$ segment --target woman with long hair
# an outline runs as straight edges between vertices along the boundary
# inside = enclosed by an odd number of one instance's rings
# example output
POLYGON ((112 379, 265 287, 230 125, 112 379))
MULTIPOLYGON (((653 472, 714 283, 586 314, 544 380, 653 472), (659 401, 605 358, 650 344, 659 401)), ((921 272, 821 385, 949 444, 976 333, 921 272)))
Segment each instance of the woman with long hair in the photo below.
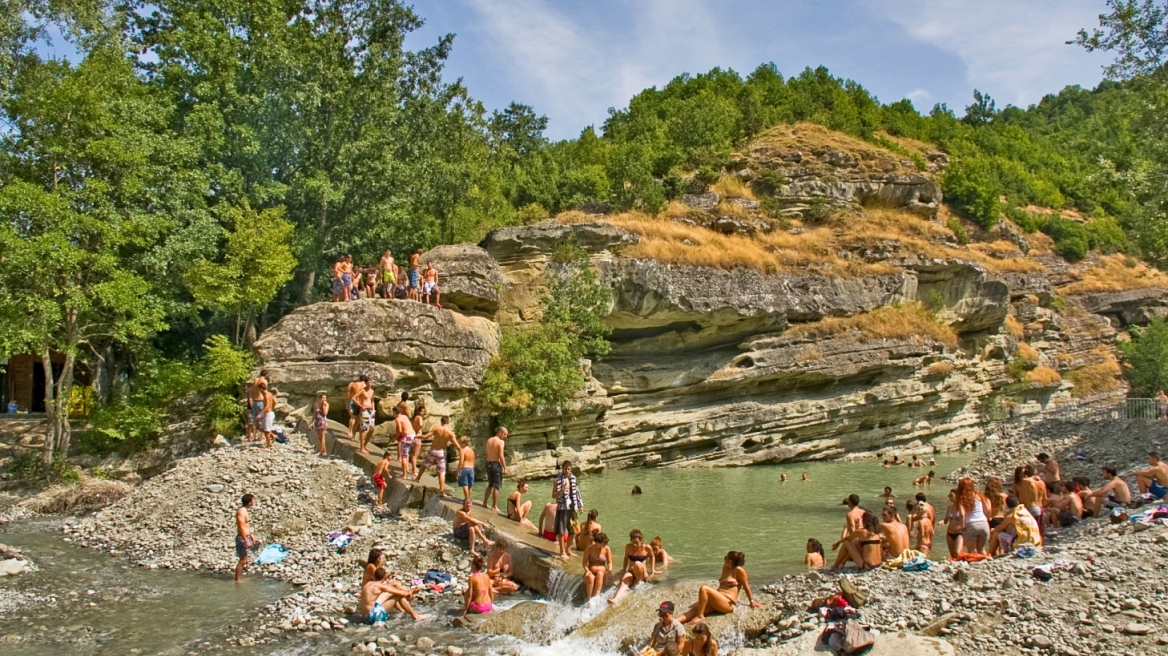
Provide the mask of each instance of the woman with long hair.
POLYGON ((990 531, 987 514, 989 502, 975 490, 973 479, 966 477, 959 480, 955 495, 957 504, 962 515, 962 536, 963 546, 968 553, 984 554, 990 531))
POLYGON ((989 518, 989 524, 991 529, 995 527, 1003 521, 1006 508, 1006 499, 1008 495, 1004 492, 1001 478, 994 476, 988 476, 982 493, 989 505, 988 514, 989 518))
POLYGON ((629 533, 630 541, 625 547, 622 568, 624 572, 617 591, 613 598, 608 600, 609 604, 615 605, 619 603, 632 587, 645 580, 651 575, 656 575, 655 565, 652 561, 652 552, 649 546, 643 541, 643 534, 639 529, 635 529, 629 533), (650 563, 651 571, 646 570, 646 563, 650 563))
POLYGON ((762 608, 755 601, 749 584, 747 572, 744 568, 745 556, 742 552, 731 551, 725 556, 721 574, 718 581, 718 587, 702 586, 699 590, 698 601, 685 612, 679 619, 683 624, 698 621, 704 621, 706 614, 710 612, 722 614, 731 613, 738 602, 740 591, 745 591, 751 608, 762 608))
POLYGON ((580 525, 580 529, 575 537, 577 550, 584 551, 594 540, 593 535, 602 531, 602 525, 596 521, 599 513, 597 509, 591 509, 588 513, 587 518, 584 523, 580 525))
POLYGON ((861 528, 853 532, 851 537, 843 541, 842 545, 850 558, 862 572, 879 567, 883 561, 882 534, 880 527, 880 518, 873 513, 865 511, 861 518, 861 528))
POLYGON ((693 637, 685 640, 680 656, 718 656, 718 645, 712 636, 709 627, 703 622, 697 622, 692 627, 693 637))
POLYGON ((582 563, 584 570, 584 580, 587 593, 587 598, 591 599, 601 593, 607 573, 612 571, 612 554, 608 544, 608 538, 606 534, 600 532, 593 534, 591 543, 583 550, 582 563))
POLYGON ((360 587, 362 588, 370 581, 374 580, 376 570, 380 567, 382 559, 382 550, 374 548, 370 550, 366 563, 364 566, 362 580, 360 587))

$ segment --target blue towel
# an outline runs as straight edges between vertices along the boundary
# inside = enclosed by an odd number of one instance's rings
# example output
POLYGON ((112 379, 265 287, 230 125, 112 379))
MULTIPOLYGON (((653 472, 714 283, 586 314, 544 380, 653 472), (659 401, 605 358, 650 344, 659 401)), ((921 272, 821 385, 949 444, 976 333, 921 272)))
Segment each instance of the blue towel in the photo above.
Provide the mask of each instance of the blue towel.
POLYGON ((264 548, 255 561, 260 564, 271 564, 278 563, 286 558, 288 551, 281 545, 275 543, 264 548))

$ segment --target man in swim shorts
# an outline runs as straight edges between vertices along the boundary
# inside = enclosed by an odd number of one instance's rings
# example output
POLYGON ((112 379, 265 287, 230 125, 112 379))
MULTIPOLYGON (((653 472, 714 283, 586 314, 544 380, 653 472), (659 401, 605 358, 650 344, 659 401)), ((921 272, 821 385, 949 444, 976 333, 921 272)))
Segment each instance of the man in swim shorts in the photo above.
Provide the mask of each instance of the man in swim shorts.
POLYGON ((391 250, 387 249, 379 261, 379 267, 383 284, 382 294, 383 298, 389 299, 393 297, 394 288, 396 280, 396 269, 391 250))
POLYGON ((457 511, 452 523, 452 529, 454 537, 468 542, 469 551, 473 555, 477 555, 476 542, 481 541, 489 547, 494 546, 494 543, 486 538, 485 530, 489 525, 472 517, 470 512, 474 502, 468 498, 463 501, 462 509, 457 511))
POLYGON ((395 406, 393 412, 396 440, 398 444, 398 456, 404 477, 414 473, 410 467, 410 458, 415 438, 413 425, 406 414, 401 411, 400 407, 395 406))
POLYGON ((438 272, 433 262, 429 262, 423 274, 422 295, 423 302, 428 304, 432 295, 433 297, 435 306, 441 308, 440 299, 440 291, 438 287, 438 272))
POLYGON ((364 389, 360 391, 354 400, 358 403, 360 410, 360 424, 358 432, 359 444, 359 453, 368 453, 367 445, 371 441, 375 424, 375 409, 374 390, 371 382, 366 382, 364 389))
POLYGON ((435 427, 420 439, 431 439, 431 444, 423 462, 417 473, 415 481, 420 481, 423 473, 432 466, 436 468, 436 476, 438 480, 440 495, 446 496, 445 480, 447 461, 447 446, 452 443, 456 448, 462 450, 454 433, 449 427, 450 420, 448 416, 443 416, 440 421, 440 425, 435 427))
POLYGON ((471 493, 475 478, 475 455, 468 438, 464 436, 464 441, 462 445, 459 449, 459 455, 457 483, 462 489, 464 494, 464 503, 471 500, 471 493))
POLYGON ((546 504, 541 514, 538 522, 540 533, 543 538, 554 542, 556 541, 555 524, 555 520, 558 509, 558 494, 553 487, 552 496, 552 501, 546 504))
POLYGON ((378 510, 383 508, 383 498, 384 492, 387 487, 388 480, 392 480, 392 473, 389 466, 391 462, 390 452, 387 449, 382 452, 382 458, 378 463, 371 478, 374 485, 378 490, 376 506, 378 510))
POLYGON ((248 510, 254 503, 254 494, 244 494, 241 500, 241 505, 236 511, 237 534, 235 538, 235 548, 238 561, 235 570, 235 581, 239 582, 247 562, 249 553, 255 549, 257 545, 250 527, 250 518, 248 510))
POLYGON ((504 452, 505 446, 505 440, 510 433, 505 426, 499 426, 495 435, 488 439, 486 446, 486 467, 488 482, 488 487, 483 500, 483 506, 499 512, 497 503, 504 475, 507 473, 507 469, 504 452))
POLYGON ((1159 499, 1164 499, 1168 492, 1168 463, 1162 462, 1159 452, 1152 452, 1148 453, 1147 461, 1150 468, 1134 472, 1140 494, 1149 493, 1159 499))
POLYGON ((1105 506, 1109 508, 1127 508, 1132 501, 1130 489, 1125 480, 1117 475, 1117 471, 1113 467, 1104 466, 1101 470, 1107 483, 1089 494, 1089 501, 1094 517, 1101 517, 1101 509, 1105 506))
POLYGON ((406 613, 415 621, 420 621, 427 618, 417 614, 412 608, 408 601, 415 594, 408 589, 388 579, 388 574, 384 568, 378 567, 374 573, 373 580, 368 582, 362 587, 359 598, 358 613, 370 625, 387 621, 389 617, 385 606, 389 603, 390 608, 406 613))
POLYGON ((423 251, 419 248, 415 253, 411 254, 409 261, 408 279, 409 293, 410 300, 420 301, 419 288, 420 262, 423 251))
POLYGON ((345 407, 349 417, 348 425, 349 431, 349 438, 355 442, 357 439, 357 433, 360 429, 363 422, 361 403, 358 398, 364 391, 367 386, 372 386, 368 376, 362 375, 347 386, 345 398, 345 407))
POLYGON ((264 409, 264 394, 260 386, 266 387, 268 383, 268 371, 264 368, 248 387, 248 405, 249 421, 246 427, 247 436, 250 442, 257 439, 257 430, 262 420, 264 409))

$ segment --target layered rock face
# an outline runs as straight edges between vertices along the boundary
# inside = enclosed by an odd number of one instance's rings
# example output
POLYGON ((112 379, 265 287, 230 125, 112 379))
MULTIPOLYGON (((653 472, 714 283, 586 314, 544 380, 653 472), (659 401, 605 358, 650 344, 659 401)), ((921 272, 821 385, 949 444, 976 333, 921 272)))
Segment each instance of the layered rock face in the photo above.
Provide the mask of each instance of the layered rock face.
POLYGON ((328 392, 334 414, 342 417, 345 410, 339 406, 349 382, 362 375, 369 375, 380 398, 398 390, 424 391, 441 403, 456 404, 480 383, 484 368, 498 349, 499 327, 492 321, 405 300, 368 299, 344 303, 320 303, 296 309, 263 333, 255 346, 272 383, 294 408, 311 404, 318 391, 328 392))

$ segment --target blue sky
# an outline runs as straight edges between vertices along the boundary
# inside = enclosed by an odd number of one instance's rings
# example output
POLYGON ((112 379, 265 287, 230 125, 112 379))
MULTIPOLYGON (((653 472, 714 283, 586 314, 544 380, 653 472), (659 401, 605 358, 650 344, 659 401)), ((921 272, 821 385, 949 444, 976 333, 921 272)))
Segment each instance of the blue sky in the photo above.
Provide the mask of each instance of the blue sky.
POLYGON ((445 32, 457 35, 446 73, 450 79, 461 77, 473 96, 494 110, 518 100, 549 116, 549 138, 574 138, 585 125, 602 123, 609 107, 622 107, 642 88, 663 85, 678 74, 703 72, 715 67, 732 68, 745 75, 761 63, 773 61, 784 75, 794 75, 807 66, 825 65, 837 76, 856 79, 885 103, 908 97, 923 112, 942 101, 961 114, 975 88, 992 95, 999 105, 1029 105, 1069 84, 1094 86, 1110 57, 1066 44, 1081 27, 1093 27, 1105 6, 1103 0, 621 0, 428 0, 413 5, 428 24, 408 39, 411 49, 429 45, 445 32))

